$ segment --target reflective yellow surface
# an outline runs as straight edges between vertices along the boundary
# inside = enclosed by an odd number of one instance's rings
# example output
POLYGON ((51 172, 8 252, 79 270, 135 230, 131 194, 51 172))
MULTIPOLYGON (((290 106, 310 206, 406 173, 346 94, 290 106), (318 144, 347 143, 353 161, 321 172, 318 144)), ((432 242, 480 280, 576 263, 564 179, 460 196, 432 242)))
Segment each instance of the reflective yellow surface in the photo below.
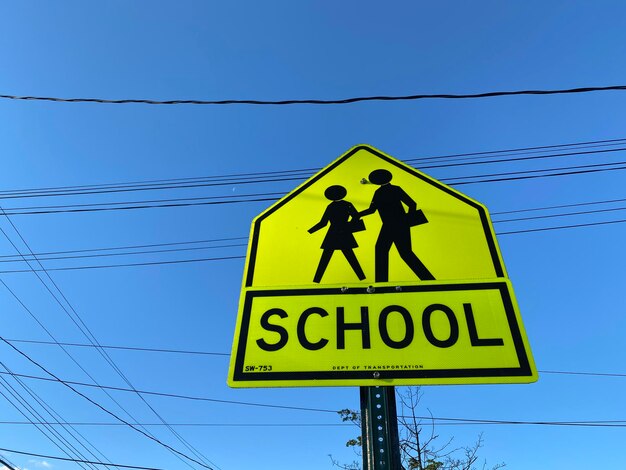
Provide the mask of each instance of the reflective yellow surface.
POLYGON ((537 376, 510 284, 502 280, 443 284, 435 281, 399 286, 401 290, 375 286, 371 294, 356 284, 342 291, 340 287, 304 289, 300 288, 248 290, 242 318, 244 332, 233 352, 229 385, 234 386, 373 385, 479 383, 514 383, 535 381, 537 376))
POLYGON ((228 382, 233 387, 445 384, 480 383, 519 383, 536 381, 538 376, 486 207, 463 194, 369 146, 360 145, 347 152, 255 218, 252 225, 232 353, 228 382), (415 206, 423 211, 428 222, 409 228, 403 217, 415 206), (416 269, 410 257, 417 257, 427 271, 416 269), (385 236, 391 249, 379 249, 385 236), (398 215, 390 223, 390 210, 398 215), (359 218, 364 224, 355 231, 359 218))
MULTIPOLYGON (((494 268, 494 262, 502 264, 498 250, 490 252, 488 238, 495 240, 485 207, 451 188, 398 161, 371 148, 361 145, 330 166, 336 165, 327 173, 313 177, 255 219, 258 232, 251 237, 251 247, 256 245, 256 252, 248 262, 247 271, 253 269, 252 281, 248 286, 312 285, 315 271, 322 253, 321 246, 328 227, 309 235, 308 230, 321 219, 330 201, 323 194, 332 185, 342 185, 347 191, 345 198, 360 212, 368 208, 378 185, 360 182, 374 170, 385 169, 393 173, 391 184, 401 187, 425 213, 429 223, 411 228, 411 239, 414 252, 438 280, 471 279, 488 279, 501 276, 494 268), (481 217, 481 210, 487 223, 481 217)), ((366 230, 354 233, 358 247, 353 250, 366 275, 366 282, 374 282, 374 249, 381 227, 381 219, 377 213, 363 217, 366 230)), ((358 281, 357 277, 342 254, 338 250, 333 256, 320 284, 332 284, 358 281)), ((389 257, 389 282, 419 280, 400 258, 393 247, 389 257)))

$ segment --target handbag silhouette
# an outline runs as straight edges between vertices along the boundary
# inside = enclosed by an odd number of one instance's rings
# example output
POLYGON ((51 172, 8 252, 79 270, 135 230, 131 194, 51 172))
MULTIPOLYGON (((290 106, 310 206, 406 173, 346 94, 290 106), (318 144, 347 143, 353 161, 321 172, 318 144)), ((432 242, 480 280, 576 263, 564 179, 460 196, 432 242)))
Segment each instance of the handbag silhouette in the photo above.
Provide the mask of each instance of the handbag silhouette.
POLYGON ((350 220, 349 225, 351 232, 357 232, 364 231, 366 228, 363 219, 359 218, 354 218, 350 220))
POLYGON ((418 209, 410 211, 406 214, 406 218, 408 223, 411 227, 428 223, 428 220, 424 213, 422 209, 418 209))

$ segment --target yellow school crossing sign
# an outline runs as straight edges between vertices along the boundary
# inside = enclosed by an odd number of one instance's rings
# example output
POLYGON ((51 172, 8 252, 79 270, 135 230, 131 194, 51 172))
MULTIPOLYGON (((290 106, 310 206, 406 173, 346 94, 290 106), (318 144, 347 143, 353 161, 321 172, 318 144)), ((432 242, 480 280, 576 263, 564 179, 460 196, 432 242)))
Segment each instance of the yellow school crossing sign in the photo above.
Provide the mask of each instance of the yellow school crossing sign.
POLYGON ((255 218, 252 225, 228 379, 232 387, 420 385, 424 384, 523 383, 536 381, 537 374, 516 303, 486 207, 463 194, 370 146, 360 145, 346 153, 255 218))

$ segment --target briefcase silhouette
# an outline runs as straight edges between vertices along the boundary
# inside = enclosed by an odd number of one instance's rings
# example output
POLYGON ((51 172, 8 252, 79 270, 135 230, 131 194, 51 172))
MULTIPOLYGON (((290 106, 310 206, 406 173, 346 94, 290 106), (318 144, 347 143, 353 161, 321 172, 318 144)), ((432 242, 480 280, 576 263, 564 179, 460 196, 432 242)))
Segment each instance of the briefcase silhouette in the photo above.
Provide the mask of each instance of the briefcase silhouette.
POLYGON ((424 224, 428 222, 428 220, 424 213, 422 209, 415 209, 417 210, 409 211, 406 215, 407 221, 411 227, 424 224))

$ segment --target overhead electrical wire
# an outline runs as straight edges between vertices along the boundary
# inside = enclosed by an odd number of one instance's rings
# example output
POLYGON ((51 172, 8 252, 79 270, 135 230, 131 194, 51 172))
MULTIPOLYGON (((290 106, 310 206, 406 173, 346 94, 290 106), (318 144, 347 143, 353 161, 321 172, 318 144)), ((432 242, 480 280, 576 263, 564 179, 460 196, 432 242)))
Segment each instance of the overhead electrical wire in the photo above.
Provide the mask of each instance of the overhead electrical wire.
MULTIPOLYGON (((247 245, 243 243, 232 243, 221 245, 212 244, 227 241, 246 241, 248 237, 240 237, 228 237, 199 240, 146 244, 72 250, 59 250, 34 253, 32 257, 28 255, 23 255, 27 259, 33 261, 35 257, 41 261, 48 260, 100 257, 103 251, 103 256, 139 255, 143 254, 162 253, 222 248, 242 247, 247 245), (180 248, 157 250, 139 250, 143 248, 157 248, 175 246, 201 245, 199 244, 211 244, 207 246, 199 246, 188 248, 180 248), (106 253, 122 250, 137 250, 118 253, 106 253), (92 254, 81 256, 85 253, 98 253, 98 255, 92 254)), ((626 202, 626 198, 619 198, 615 199, 590 201, 575 203, 491 212, 491 216, 496 216, 571 208, 610 204, 626 202)), ((586 211, 570 212, 563 212, 552 214, 512 219, 497 219, 492 222, 495 224, 516 221, 535 220, 576 215, 585 215, 622 210, 625 208, 619 208, 598 209, 586 211)), ((21 255, 0 255, 0 262, 10 262, 23 261, 21 255)))
MULTIPOLYGON (((337 427, 354 426, 353 424, 341 423, 231 423, 166 423, 171 426, 178 427, 337 427)), ((91 426, 114 427, 125 426, 121 423, 109 422, 69 422, 64 424, 71 424, 75 426, 91 426)), ((0 421, 0 425, 14 425, 18 426, 25 425, 29 426, 34 424, 27 421, 0 421)), ((155 427, 166 426, 162 423, 153 422, 151 423, 140 423, 144 426, 149 427, 155 427)), ((35 422, 35 424, 48 424, 52 426, 63 424, 54 422, 35 422)))
MULTIPOLYGON (((201 187, 274 182, 284 181, 301 180, 310 176, 320 168, 303 169, 222 175, 154 180, 148 180, 137 182, 115 183, 47 188, 0 191, 0 198, 13 198, 59 196, 68 196, 135 191, 177 189, 184 189, 201 187)), ((423 166, 422 169, 481 164, 508 163, 532 159, 540 159, 569 156, 585 155, 601 153, 624 151, 626 147, 589 151, 571 151, 585 147, 570 148, 575 144, 560 144, 559 147, 568 146, 565 153, 555 153, 547 155, 524 156, 519 158, 514 158, 476 162, 456 163, 448 165, 439 165, 423 166)), ((441 159, 449 159, 455 156, 425 157, 406 159, 405 162, 414 162, 441 159)), ((489 152, 482 152, 483 156, 477 158, 490 158, 504 151, 493 151, 489 152)), ((455 154, 458 156, 475 155, 482 154, 480 152, 464 154, 455 154)), ((611 139, 606 142, 618 140, 626 142, 626 139, 611 139)), ((238 197, 235 195, 229 195, 230 199, 238 197)), ((605 145, 619 145, 612 143, 606 143, 605 145)), ((526 147, 539 149, 543 147, 526 147)), ((282 193, 273 193, 277 196, 282 193)), ((558 147, 556 146, 543 146, 547 147, 558 147)))
MULTIPOLYGON (((230 357, 230 353, 206 351, 177 349, 165 348, 144 347, 132 346, 110 345, 100 345, 99 347, 106 349, 119 350, 176 354, 191 355, 230 357)), ((626 373, 614 373, 592 372, 544 370, 543 370, 537 371, 546 374, 574 375, 587 376, 612 377, 626 377, 626 373)), ((6 338, 4 339, 9 342, 46 345, 56 345, 60 344, 65 346, 89 348, 94 348, 94 345, 85 343, 59 342, 58 344, 50 341, 6 338)))
MULTIPOLYGON (((37 254, 35 255, 39 261, 48 261, 74 259, 96 258, 167 253, 177 253, 191 251, 196 251, 229 248, 239 248, 247 246, 247 243, 230 243, 232 244, 193 247, 183 248, 176 248, 153 250, 124 251, 119 253, 109 253, 86 254, 74 255, 74 250, 68 250, 59 253, 68 253, 61 256, 53 256, 46 254, 37 254)), ((526 221, 533 220, 539 220, 584 215, 599 214, 626 210, 626 207, 615 207, 612 208, 560 213, 556 214, 539 215, 524 217, 518 217, 507 219, 498 219, 491 221, 495 224, 526 221)), ((0 263, 11 263, 29 261, 36 259, 25 254, 25 260, 20 259, 15 255, 0 255, 0 263)), ((606 202, 598 202, 596 203, 590 203, 570 204, 556 207, 571 207, 605 203, 606 202)), ((516 211, 510 211, 500 212, 496 214, 527 212, 539 209, 524 209, 516 211)), ((77 250, 80 251, 96 251, 94 250, 77 250)))
MULTIPOLYGON (((75 385, 84 387, 104 389, 124 392, 135 393, 196 401, 257 407, 297 411, 305 411, 329 413, 336 413, 336 410, 308 407, 303 407, 284 405, 267 404, 234 400, 219 399, 207 397, 168 393, 144 390, 135 390, 128 388, 122 387, 98 385, 75 381, 67 381, 55 376, 47 377, 37 376, 33 375, 4 372, 0 371, 0 375, 8 375, 35 380, 59 383, 71 388, 75 385)), ((3 338, 0 337, 1 340, 8 344, 11 344, 3 338)))
MULTIPOLYGON (((101 344, 99 347, 106 349, 119 350, 131 350, 149 352, 174 353, 179 354, 204 355, 213 356, 224 356, 229 357, 230 353, 217 352, 199 351, 175 349, 149 348, 128 346, 119 346, 105 345, 101 344)), ((73 343, 61 342, 57 343, 49 341, 38 340, 10 339, 5 339, 10 342, 49 345, 56 345, 60 344, 65 346, 80 347, 87 347, 91 348, 96 347, 91 344, 83 343, 73 343)))
MULTIPOLYGON (((622 428, 626 427, 626 423, 624 420, 602 421, 539 421, 517 420, 494 420, 438 417, 428 416, 400 416, 406 418, 414 418, 420 420, 434 421, 438 425, 524 425, 570 427, 622 428)), ((49 459, 54 460, 67 461, 77 463, 85 463, 102 466, 111 465, 120 468, 143 470, 163 470, 165 469, 155 467, 137 466, 117 463, 111 464, 106 464, 102 462, 67 458, 0 447, 0 451, 49 459)), ((217 424, 217 426, 260 426, 264 427, 277 426, 352 426, 349 424, 342 423, 334 424, 274 424, 270 423, 250 424, 237 424, 228 423, 224 424, 217 424)), ((185 424, 169 423, 173 426, 203 426, 208 424, 185 424)), ((115 423, 82 423, 84 425, 111 425, 115 423)), ((146 426, 151 426, 156 424, 145 423, 146 426)), ((82 425, 79 423, 72 423, 76 425, 82 425)), ((0 424, 7 424, 2 422, 0 424)))
MULTIPOLYGON (((94 458, 101 459, 110 464, 110 460, 97 448, 79 431, 73 426, 64 423, 64 418, 57 412, 30 387, 20 378, 13 375, 12 377, 22 388, 52 419, 56 419, 68 436, 75 440, 77 444, 81 447, 94 458), (100 455, 95 455, 94 451, 100 455)), ((75 457, 86 458, 84 454, 73 445, 53 427, 48 427, 51 433, 70 448, 75 457)), ((1 379, 4 383, 5 389, 8 387, 19 396, 28 407, 38 416, 42 416, 39 412, 35 411, 33 402, 28 403, 28 399, 21 396, 17 390, 12 386, 2 377, 1 379)), ((0 360, 0 364, 8 374, 13 372, 0 360)))
MULTIPOLYGON (((41 322, 6 283, 0 277, 0 282, 16 300, 43 329, 50 337, 63 351, 93 382, 96 387, 100 384, 67 350, 63 345, 59 344, 54 336, 41 322)), ((131 425, 131 428, 151 438, 164 447, 175 454, 178 452, 156 438, 149 433, 149 431, 136 428, 131 425)), ((107 388, 100 388, 115 404, 119 406, 122 411, 134 421, 138 422, 109 392, 107 388)), ((81 394, 85 398, 99 408, 105 411, 113 416, 117 416, 101 405, 81 394)), ((122 422, 126 423, 124 419, 119 418, 122 422)), ((33 361, 30 357, 29 360, 33 361)))
MULTIPOLYGON (((51 378, 27 374, 0 371, 0 375, 10 375, 16 377, 34 380, 60 383, 67 386, 79 386, 83 387, 104 389, 130 393, 139 393, 145 395, 150 395, 192 401, 225 404, 277 409, 296 411, 301 411, 327 413, 337 413, 337 410, 308 407, 281 405, 233 400, 222 399, 200 396, 162 392, 147 390, 135 390, 124 387, 97 385, 76 381, 65 380, 57 377, 51 378)), ((556 374, 616 377, 625 378, 626 374, 591 373, 587 372, 547 371, 538 371, 541 373, 552 373, 556 374)))
MULTIPOLYGON (((46 271, 69 271, 95 269, 107 269, 129 267, 140 267, 169 265, 232 260, 242 260, 247 257, 244 255, 233 255, 231 256, 226 256, 199 258, 158 261, 96 265, 67 266, 57 267, 47 267, 46 271)), ((615 220, 585 223, 535 228, 504 231, 498 231, 496 236, 501 236, 539 232, 575 229, 580 228, 618 224, 625 223, 626 219, 615 220)), ((0 274, 13 274, 35 272, 41 272, 45 269, 35 269, 8 269, 0 270, 0 274)), ((561 214, 563 216, 568 214, 561 214)))
POLYGON ((87 464, 99 466, 111 466, 119 468, 133 469, 138 470, 165 470, 165 469, 154 467, 137 466, 120 464, 110 464, 98 461, 93 461, 80 459, 68 458, 63 457, 31 452, 28 452, 19 450, 0 447, 0 451, 29 456, 62 461, 71 462, 79 464, 87 464))
MULTIPOLYGON (((166 265, 183 264, 199 262, 218 261, 228 260, 245 259, 245 255, 240 255, 238 256, 227 256, 208 258, 185 259, 181 260, 162 261, 148 262, 128 263, 105 265, 82 266, 78 266, 50 268, 46 268, 47 271, 65 271, 91 269, 109 268, 132 267, 166 265)), ((0 270, 0 274, 22 273, 31 272, 40 272, 45 271, 42 269, 19 269, 15 270, 0 270)))
MULTIPOLYGON (((127 249, 148 248, 168 246, 213 243, 227 241, 247 240, 249 238, 241 236, 239 237, 227 237, 199 240, 172 242, 148 244, 119 246, 113 247, 106 247, 87 249, 74 250, 56 251, 34 253, 33 256, 39 257, 44 256, 61 254, 109 251, 127 249)), ((21 258, 21 255, 0 255, 0 258, 13 257, 21 258)), ((23 255, 27 257, 31 255, 23 255)))
MULTIPOLYGON (((530 175, 547 172, 560 172, 571 170, 576 170, 600 168, 604 168, 607 170, 612 170, 623 169, 626 167, 605 168, 618 165, 626 165, 626 161, 620 161, 618 162, 610 162, 594 164, 580 165, 561 167, 546 168, 527 170, 503 172, 486 174, 462 176, 454 177, 442 178, 441 181, 453 185, 458 185, 459 181, 468 180, 474 180, 480 178, 489 178, 505 176, 530 175)), ((565 173, 568 174, 578 174, 578 172, 565 173)), ((480 181, 472 181, 473 183, 478 182, 485 182, 482 180, 480 181)), ((544 176, 552 176, 551 174, 549 175, 541 175, 544 176)), ((559 173, 559 177, 563 175, 559 173)))
POLYGON ((626 210, 626 207, 618 207, 616 208, 598 209, 594 210, 580 211, 567 213, 553 214, 543 215, 539 216, 521 217, 506 219, 501 219, 493 221, 493 223, 504 223, 524 221, 533 220, 538 220, 550 218, 573 216, 586 215, 619 211, 626 210))
POLYGON ((78 191, 45 192, 47 193, 36 192, 21 194, 2 195, 0 198, 6 200, 10 199, 61 196, 69 196, 99 194, 121 193, 143 191, 158 190, 183 189, 224 186, 234 186, 247 184, 270 183, 289 181, 302 181, 305 177, 278 177, 259 179, 243 179, 228 181, 205 182, 197 183, 174 184, 143 187, 139 187, 135 186, 117 189, 98 189, 78 191))
MULTIPOLYGON (((100 347, 105 349, 163 353, 190 355, 213 356, 230 357, 230 353, 180 349, 145 347, 132 346, 110 345, 100 345, 100 347)), ((539 370, 538 372, 546 374, 576 375, 589 376, 618 377, 626 377, 626 373, 611 373, 591 372, 569 371, 539 370)), ((93 348, 96 347, 92 344, 82 343, 62 342, 58 343, 42 340, 13 339, 9 338, 4 339, 9 342, 46 345, 56 345, 60 344, 65 346, 93 348)))
MULTIPOLYGON (((0 195, 50 191, 92 189, 97 189, 111 187, 115 188, 132 187, 137 185, 150 186, 157 184, 167 184, 175 182, 184 182, 211 181, 246 177, 257 178, 297 173, 309 175, 322 169, 318 167, 308 168, 259 172, 235 173, 219 175, 151 180, 129 181, 121 183, 109 183, 90 185, 68 186, 11 190, 0 191, 0 195)), ((525 147, 512 149, 485 151, 466 153, 449 154, 434 156, 416 157, 405 159, 404 161, 417 162, 459 159, 465 160, 469 156, 480 156, 477 158, 490 158, 491 156, 516 155, 526 151, 541 152, 553 151, 558 148, 569 152, 574 149, 621 145, 626 143, 626 137, 625 138, 611 139, 579 142, 542 146, 525 147)), ((569 153, 568 155, 579 155, 579 153, 569 153)), ((506 161, 515 161, 514 158, 506 161)))
MULTIPOLYGON (((68 208, 94 207, 105 206, 114 206, 132 204, 144 204, 178 202, 200 201, 215 200, 231 200, 235 201, 242 198, 246 198, 265 197, 272 196, 276 198, 283 196, 284 192, 264 192, 266 193, 231 194, 219 196, 192 197, 182 198, 153 199, 149 200, 119 201, 99 203, 88 203, 76 204, 54 205, 32 206, 20 207, 11 207, 10 211, 25 210, 68 208)), ((5 208, 5 211, 10 209, 5 208)))
MULTIPOLYGON (((52 296, 57 303, 89 341, 96 346, 99 344, 96 338, 54 280, 39 261, 34 255, 32 250, 13 222, 0 206, 0 210, 31 255, 39 265, 41 269, 63 299, 65 304, 61 301, 37 272, 33 271, 41 283, 52 296), (65 305, 67 305, 76 318, 71 315, 65 305)), ((191 468, 194 468, 191 464, 181 457, 196 463, 201 463, 186 454, 178 451, 169 445, 165 445, 146 429, 136 429, 146 436, 151 438, 156 442, 162 445, 169 451, 191 468)), ((173 435, 191 452, 202 461, 201 465, 208 468, 218 467, 211 462, 173 429, 169 428, 173 435)), ((100 348, 98 352, 105 360, 127 384, 129 387, 134 388, 132 384, 117 365, 115 364, 106 351, 100 348)), ((21 252, 2 228, 0 226, 0 230, 11 244, 16 251, 24 260, 32 271, 34 268, 21 252)), ((142 396, 138 394, 139 397, 146 405, 161 421, 165 422, 162 417, 142 396)), ((109 394, 105 391, 110 398, 130 417, 134 419, 130 413, 126 410, 109 394)), ((97 385, 97 381, 82 367, 81 368, 97 385)), ((10 290, 6 284, 2 281, 6 288, 10 291, 13 296, 17 298, 15 294, 10 290)), ((60 346, 63 350, 67 353, 64 347, 60 346)), ((97 405, 101 408, 104 409, 101 405, 97 405)))
MULTIPOLYGON (((572 156, 600 154, 612 152, 621 152, 626 150, 623 146, 622 148, 597 150, 593 151, 585 151, 561 153, 545 155, 537 155, 503 159, 465 162, 447 163, 440 163, 432 165, 428 165, 420 166, 419 170, 457 167, 462 166, 469 166, 500 163, 508 163, 553 158, 572 156)), ((404 162, 414 162, 413 158, 408 160, 404 162)))
POLYGON ((477 93, 392 95, 363 96, 338 99, 298 99, 276 100, 242 99, 210 100, 200 100, 196 99, 184 100, 121 99, 87 98, 70 98, 35 96, 23 96, 4 94, 0 94, 0 99, 24 101, 42 101, 68 103, 124 104, 173 105, 337 105, 376 101, 409 101, 427 99, 471 99, 510 96, 531 95, 575 94, 608 91, 626 91, 626 85, 612 85, 608 86, 581 87, 561 89, 535 89, 504 91, 494 91, 477 93))
MULTIPOLYGON (((143 435, 147 438, 154 441, 163 447, 170 449, 173 452, 199 465, 204 468, 212 469, 213 468, 179 451, 165 443, 159 439, 147 433, 139 427, 127 421, 104 407, 89 397, 78 390, 69 383, 58 378, 57 376, 31 357, 7 341, 0 337, 1 340, 17 353, 47 374, 57 382, 60 383, 98 408, 115 419, 125 424, 132 429, 143 435)), ((138 391, 134 390, 132 391, 135 393, 138 391)))
POLYGON ((475 156, 501 155, 516 155, 528 152, 544 152, 553 151, 557 149, 565 150, 569 147, 580 148, 595 148, 599 147, 621 145, 626 143, 626 138, 619 138, 615 139, 611 139, 588 141, 570 142, 570 143, 536 146, 488 151, 483 151, 463 153, 421 157, 410 158, 411 161, 425 161, 445 159, 460 158, 475 156))
MULTIPOLYGON (((39 261, 93 258, 137 255, 163 253, 182 252, 193 251, 238 247, 243 247, 247 246, 247 243, 240 243, 236 244, 220 245, 215 246, 201 247, 177 248, 172 249, 150 250, 135 251, 116 253, 105 253, 62 256, 43 256, 45 257, 36 256, 39 261)), ((24 262, 26 260, 13 259, 0 259, 0 263, 24 262)), ((35 258, 30 257, 26 257, 27 261, 31 261, 35 258)))
POLYGON ((5 456, 0 456, 0 464, 4 465, 9 470, 19 470, 17 466, 13 463, 5 456))
MULTIPOLYGON (((21 414, 54 445, 68 457, 80 457, 78 451, 53 428, 47 425, 41 425, 35 424, 36 420, 45 422, 42 416, 38 414, 34 407, 7 386, 6 381, 2 378, 2 386, 12 398, 18 402, 23 407, 21 408, 12 401, 10 397, 0 390, 0 395, 21 414), (35 419, 31 419, 26 413, 27 410, 35 419)), ((79 465, 83 468, 86 467, 79 465)))
POLYGON ((278 200, 277 196, 270 198, 265 198, 217 201, 178 203, 129 205, 122 207, 92 207, 67 209, 33 210, 21 211, 16 211, 11 208, 6 208, 6 213, 11 216, 18 215, 39 215, 44 214, 67 213, 105 212, 110 211, 123 211, 141 209, 164 208, 174 208, 198 206, 211 206, 233 204, 257 202, 274 202, 278 200))
MULTIPOLYGON (((494 420, 463 418, 447 418, 432 416, 415 416, 416 419, 430 421, 439 426, 480 425, 533 425, 556 426, 587 427, 615 427, 622 428, 626 427, 626 420, 609 420, 561 421, 538 421, 516 420, 494 420)), ((266 428, 281 427, 355 427, 355 423, 262 423, 167 423, 171 426, 178 427, 262 427, 266 428)), ((98 422, 72 422, 73 426, 90 426, 107 427, 122 426, 122 423, 98 422)), ((26 421, 0 421, 0 425, 32 425, 26 421)), ((165 426, 161 423, 140 423, 144 426, 150 427, 155 426, 165 426)), ((44 423, 53 426, 60 423, 44 423)), ((407 416, 400 417, 409 418, 407 416)))
MULTIPOLYGON (((25 260, 31 270, 62 309, 91 343, 96 345, 94 335, 89 336, 56 295, 41 277, 38 272, 33 271, 30 261, 25 260)), ((50 276, 41 263, 35 258, 41 268, 75 315, 78 320, 87 331, 91 333, 71 304, 61 291, 56 283, 50 276)), ((5 287, 22 306, 37 322, 48 334, 55 342, 56 338, 43 325, 8 286, 1 278, 0 281, 5 287)), ((76 361, 63 346, 59 345, 68 357, 97 385, 98 382, 87 370, 76 361)), ((190 463, 182 459, 183 456, 194 462, 194 459, 184 454, 177 451, 170 446, 164 445, 165 448, 187 465, 193 468, 190 463)), ((102 389, 107 396, 115 403, 133 420, 137 421, 106 389, 102 389)), ((9 217, 4 214, 0 206, 0 211, 2 211, 13 228, 32 255, 32 251, 27 243, 9 217)), ((0 226, 0 231, 7 239, 20 256, 24 258, 18 247, 13 242, 6 232, 0 226)), ((144 435, 154 438, 157 443, 162 443, 157 439, 147 429, 139 430, 144 435)), ((103 349, 98 351, 109 363, 115 367, 111 360, 103 349)), ((213 468, 208 465, 207 468, 213 468)))
POLYGON ((595 201, 591 201, 567 204, 548 206, 529 208, 493 212, 489 213, 493 216, 496 215, 504 215, 517 213, 532 212, 559 209, 594 205, 615 203, 622 202, 626 202, 626 198, 617 198, 619 199, 614 199, 595 201))
MULTIPOLYGON (((501 420, 439 417, 429 416, 416 416, 417 419, 427 420, 467 422, 485 424, 518 424, 551 425, 591 426, 612 424, 621 427, 626 427, 626 420, 589 420, 581 421, 577 420, 559 421, 534 421, 512 420, 501 420)), ((290 406, 228 400, 215 399, 204 397, 197 397, 156 392, 140 391, 140 393, 157 394, 164 396, 194 400, 199 401, 204 401, 270 408, 312 412, 338 414, 338 410, 290 406)), ((93 387, 95 385, 83 383, 62 380, 57 377, 52 379, 48 378, 22 374, 9 374, 30 379, 50 381, 89 387, 93 387)), ((122 391, 133 392, 133 390, 127 389, 120 387, 107 387, 115 390, 122 391)), ((177 425, 172 423, 167 423, 171 425, 177 425)), ((147 423, 143 425, 152 425, 147 423)))
MULTIPOLYGON (((188 207, 258 202, 276 202, 280 197, 265 197, 261 198, 254 198, 216 201, 203 201, 151 204, 138 201, 93 204, 42 206, 36 206, 16 208, 4 208, 7 215, 35 215, 48 214, 98 212, 142 209, 188 207), (127 204, 121 208, 121 204, 127 204)), ((620 162, 541 169, 455 177, 451 178, 441 178, 442 182, 455 186, 471 184, 522 180, 603 172, 622 170, 626 169, 626 161, 620 162), (557 172, 559 173, 536 174, 535 173, 557 172), (490 179, 476 179, 478 178, 492 178, 490 179), (563 171, 565 170, 577 170, 575 171, 563 171), (470 179, 474 181, 462 181, 470 179)))
POLYGON ((529 229, 525 229, 506 231, 496 233, 499 236, 509 235, 530 233, 551 231, 558 230, 565 230, 597 226, 611 225, 625 223, 626 219, 622 219, 618 220, 615 220, 599 222, 585 223, 561 226, 548 227, 544 227, 529 229))

